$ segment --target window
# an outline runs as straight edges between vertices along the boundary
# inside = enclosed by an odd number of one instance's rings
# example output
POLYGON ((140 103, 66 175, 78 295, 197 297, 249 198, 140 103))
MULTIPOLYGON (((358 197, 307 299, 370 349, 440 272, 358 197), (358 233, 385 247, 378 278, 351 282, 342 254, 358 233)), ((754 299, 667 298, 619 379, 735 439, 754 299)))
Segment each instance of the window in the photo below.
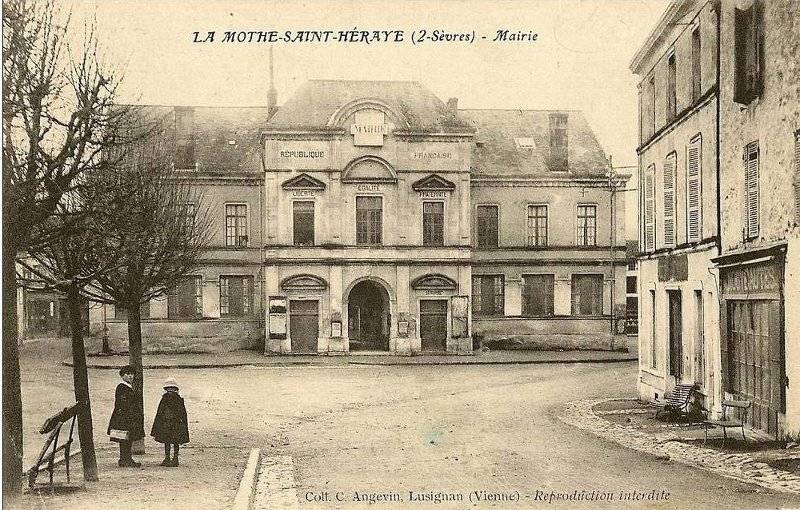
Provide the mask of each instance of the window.
POLYGON ((360 196, 356 198, 356 243, 360 245, 380 245, 382 242, 382 198, 373 196, 360 196))
POLYGON ((745 172, 745 224, 746 236, 749 238, 756 238, 759 234, 759 148, 758 141, 754 141, 747 145, 744 150, 745 172))
POLYGON ((522 304, 522 315, 528 317, 552 316, 554 313, 554 275, 550 274, 543 274, 541 275, 523 275, 522 304))
POLYGON ((225 208, 226 242, 226 246, 245 247, 248 245, 247 223, 247 205, 243 204, 226 204, 225 208))
POLYGON ((755 0, 751 6, 745 10, 735 9, 735 62, 734 101, 743 104, 747 104, 761 95, 763 85, 764 41, 762 18, 762 2, 755 0))
POLYGON ((668 59, 666 101, 666 116, 667 122, 673 121, 676 116, 676 58, 673 53, 668 59))
POLYGON ((315 206, 313 201, 293 201, 293 244, 296 246, 309 246, 314 245, 314 222, 315 206))
POLYGON ((500 316, 504 315, 504 279, 503 275, 483 275, 479 276, 473 276, 473 311, 476 316, 500 316))
POLYGON ((654 197, 655 193, 655 165, 651 165, 644 171, 644 222, 643 243, 645 252, 650 252, 654 250, 655 240, 655 201, 654 197))
POLYGON ((190 231, 193 230, 196 219, 196 215, 197 211, 196 204, 190 202, 180 205, 178 215, 183 218, 183 221, 186 229, 190 231))
POLYGON ((247 316, 251 314, 252 306, 253 280, 253 276, 220 276, 220 315, 224 317, 236 317, 247 316))
POLYGON ((657 368, 657 356, 656 333, 656 294, 654 290, 650 290, 651 317, 650 326, 650 365, 653 369, 657 368))
POLYGON ((602 315, 603 282, 603 275, 597 274, 576 275, 572 275, 572 315, 602 315))
POLYGON ((674 246, 676 242, 675 224, 676 220, 675 200, 676 192, 676 153, 671 153, 665 160, 663 174, 663 210, 664 232, 664 246, 674 246))
POLYGON ((551 171, 563 172, 568 170, 568 134, 567 130, 568 124, 568 118, 567 114, 554 114, 549 115, 550 127, 550 156, 549 167, 551 171))
POLYGON ((171 288, 168 294, 168 318, 192 318, 202 316, 202 279, 198 276, 190 276, 182 279, 178 284, 171 288))
MULTIPOLYGON (((114 314, 115 312, 115 319, 127 320, 128 316, 127 311, 122 305, 116 304, 114 314)), ((140 319, 150 319, 150 303, 149 301, 140 305, 139 309, 140 315, 140 319)))
POLYGON ((702 156, 702 140, 699 134, 691 140, 687 150, 687 241, 692 242, 696 242, 702 240, 702 156))
POLYGON ((692 51, 691 55, 692 61, 692 103, 698 101, 701 95, 701 39, 700 28, 698 27, 692 31, 692 51))
POLYGON ((652 76, 649 81, 650 95, 650 106, 651 104, 650 113, 650 117, 652 130, 651 133, 655 133, 656 129, 656 95, 655 78, 656 77, 652 76))
POLYGON ((626 276, 626 294, 637 294, 637 277, 632 275, 630 276, 626 276))
POLYGON ((443 246, 444 242, 444 202, 423 202, 423 246, 443 246))
POLYGON ((477 235, 478 247, 498 247, 498 240, 499 236, 498 229, 498 206, 490 205, 481 205, 477 207, 477 235))
POLYGON ((696 329, 695 358, 695 380, 701 387, 705 387, 706 368, 705 349, 704 320, 704 315, 702 291, 694 290, 695 298, 696 313, 695 324, 696 329))
POLYGON ((577 210, 577 244, 580 246, 596 246, 596 228, 597 214, 595 205, 578 205, 577 210))
POLYGON ((527 242, 528 246, 547 246, 548 228, 548 213, 546 205, 528 205, 527 230, 527 242))

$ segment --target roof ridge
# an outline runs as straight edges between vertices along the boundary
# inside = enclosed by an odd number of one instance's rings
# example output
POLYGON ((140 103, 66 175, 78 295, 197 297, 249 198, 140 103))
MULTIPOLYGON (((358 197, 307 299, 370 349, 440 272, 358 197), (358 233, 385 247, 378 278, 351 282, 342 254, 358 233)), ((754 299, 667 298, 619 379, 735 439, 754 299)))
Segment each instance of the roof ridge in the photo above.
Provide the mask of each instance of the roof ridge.
POLYGON ((582 112, 585 110, 579 109, 559 109, 555 108, 547 109, 537 109, 515 108, 459 108, 458 111, 510 111, 533 112, 546 112, 550 111, 555 112, 582 112))
POLYGON ((200 105, 170 104, 139 103, 119 103, 118 106, 143 107, 181 108, 209 108, 220 109, 224 108, 231 109, 268 109, 268 106, 251 105, 247 106, 221 105, 220 106, 200 105))
POLYGON ((313 82, 328 82, 351 83, 357 82, 366 83, 411 83, 420 85, 419 81, 415 80, 363 80, 341 79, 310 79, 306 81, 313 82))

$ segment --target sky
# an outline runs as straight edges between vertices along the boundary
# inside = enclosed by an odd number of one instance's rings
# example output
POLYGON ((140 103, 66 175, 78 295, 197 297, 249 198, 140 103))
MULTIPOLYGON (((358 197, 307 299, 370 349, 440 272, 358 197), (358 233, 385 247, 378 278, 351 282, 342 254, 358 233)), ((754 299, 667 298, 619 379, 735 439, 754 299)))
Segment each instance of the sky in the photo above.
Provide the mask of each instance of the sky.
POLYGON ((62 0, 72 15, 71 28, 77 34, 86 19, 95 18, 104 58, 125 71, 120 97, 125 101, 149 104, 212 106, 265 106, 269 87, 268 43, 223 43, 224 31, 315 30, 404 30, 403 43, 274 43, 274 73, 279 105, 307 79, 412 80, 421 82, 444 101, 457 96, 460 108, 581 109, 615 167, 636 165, 637 119, 637 79, 628 69, 629 63, 668 5, 668 0, 643 0, 391 1, 368 0, 354 1, 206 1, 62 0), (475 34, 475 42, 411 42, 411 34, 420 30, 475 34), (538 34, 535 42, 493 42, 498 29, 538 34), (196 43, 194 32, 203 40, 208 31, 215 31, 215 42, 196 43))

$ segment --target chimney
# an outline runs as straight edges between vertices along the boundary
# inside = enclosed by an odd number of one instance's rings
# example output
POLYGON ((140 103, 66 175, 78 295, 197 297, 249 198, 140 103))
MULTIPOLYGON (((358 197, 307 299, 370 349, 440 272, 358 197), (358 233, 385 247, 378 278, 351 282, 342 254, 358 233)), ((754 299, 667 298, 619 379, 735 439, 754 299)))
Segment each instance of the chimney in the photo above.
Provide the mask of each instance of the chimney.
POLYGON ((447 106, 453 116, 456 116, 458 112, 458 98, 450 98, 447 102, 447 106))
POLYGON ((268 113, 268 117, 272 117, 277 110, 277 92, 274 86, 273 59, 273 49, 270 45, 269 52, 269 83, 270 87, 268 93, 267 99, 268 113))

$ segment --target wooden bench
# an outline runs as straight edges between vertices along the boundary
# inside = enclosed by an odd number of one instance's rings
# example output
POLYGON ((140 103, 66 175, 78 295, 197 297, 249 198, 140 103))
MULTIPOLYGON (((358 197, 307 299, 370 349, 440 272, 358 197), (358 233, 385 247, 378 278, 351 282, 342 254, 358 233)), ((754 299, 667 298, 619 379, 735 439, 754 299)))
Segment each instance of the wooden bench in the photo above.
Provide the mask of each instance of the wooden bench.
POLYGON ((741 428, 742 436, 743 440, 746 440, 744 429, 744 420, 747 411, 750 407, 752 403, 747 400, 723 400, 722 404, 723 414, 722 419, 718 420, 704 420, 705 430, 705 435, 704 444, 708 438, 708 429, 714 427, 721 427, 723 431, 723 442, 727 441, 727 428, 741 428), (734 410, 738 415, 734 417, 728 417, 728 410, 734 410))
POLYGON ((80 405, 76 404, 63 410, 47 419, 39 430, 39 434, 47 434, 44 445, 35 464, 28 470, 28 485, 30 489, 34 489, 39 472, 46 469, 49 473, 49 487, 54 488, 54 469, 58 462, 57 456, 62 453, 66 471, 67 484, 70 482, 70 451, 74 438, 75 425, 80 405), (65 441, 59 445, 60 432, 67 421, 70 421, 69 434, 65 441))
POLYGON ((661 413, 668 413, 672 417, 683 417, 688 416, 690 409, 689 409, 693 393, 697 390, 697 384, 680 384, 675 386, 672 392, 667 398, 666 402, 656 402, 662 408, 656 411, 655 417, 658 418, 661 413))

